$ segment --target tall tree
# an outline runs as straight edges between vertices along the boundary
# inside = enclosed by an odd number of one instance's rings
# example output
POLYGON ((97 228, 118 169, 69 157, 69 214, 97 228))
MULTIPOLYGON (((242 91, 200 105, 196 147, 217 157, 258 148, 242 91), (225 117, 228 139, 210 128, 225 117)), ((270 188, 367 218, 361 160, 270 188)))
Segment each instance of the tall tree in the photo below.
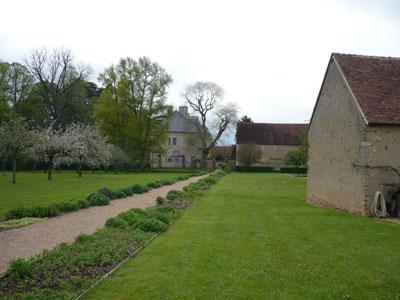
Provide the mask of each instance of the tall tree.
POLYGON ((23 119, 19 117, 14 115, 8 122, 3 122, 0 128, 0 154, 4 160, 6 158, 11 160, 13 165, 12 179, 12 183, 16 183, 16 174, 17 164, 18 160, 22 158, 26 152, 32 145, 32 136, 30 131, 26 127, 25 123, 23 119))
POLYGON ((150 152, 159 150, 166 136, 168 125, 166 121, 171 114, 171 107, 166 104, 167 88, 172 82, 171 76, 158 64, 145 57, 140 58, 136 61, 129 57, 121 60, 117 66, 112 65, 98 77, 104 86, 104 90, 98 100, 95 108, 96 122, 107 136, 110 142, 119 146, 131 155, 141 169, 145 168, 149 161, 150 152))
POLYGON ((201 140, 202 160, 202 167, 206 167, 206 160, 211 148, 215 146, 218 141, 227 129, 237 121, 237 108, 235 104, 229 103, 231 104, 222 105, 224 93, 223 89, 213 82, 198 82, 187 86, 184 93, 186 100, 191 107, 200 117, 200 124, 198 125, 198 129, 201 140), (214 131, 212 135, 207 126, 208 119, 213 119, 213 127, 214 131))
POLYGON ((32 90, 33 86, 35 80, 34 77, 24 65, 17 63, 12 63, 9 68, 8 81, 9 88, 8 95, 9 100, 14 110, 18 111, 18 104, 25 100, 30 94, 32 90))
POLYGON ((41 88, 36 90, 40 95, 40 98, 46 110, 48 117, 46 121, 45 127, 49 127, 51 123, 56 128, 64 128, 70 123, 74 121, 70 110, 73 99, 82 98, 83 81, 88 77, 90 70, 88 66, 78 66, 73 63, 73 56, 70 50, 64 49, 54 49, 51 51, 45 48, 32 51, 30 56, 26 61, 26 66, 35 77, 39 83, 41 88))
POLYGON ((249 117, 246 115, 245 115, 241 118, 240 118, 239 122, 249 123, 253 123, 253 120, 249 117))

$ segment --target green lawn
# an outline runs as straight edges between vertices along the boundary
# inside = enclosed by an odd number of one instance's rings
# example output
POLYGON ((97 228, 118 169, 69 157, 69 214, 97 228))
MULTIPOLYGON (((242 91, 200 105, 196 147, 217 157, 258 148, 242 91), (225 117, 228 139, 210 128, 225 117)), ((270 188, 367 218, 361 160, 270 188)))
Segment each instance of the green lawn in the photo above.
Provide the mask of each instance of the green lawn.
POLYGON ((186 174, 184 173, 165 172, 123 173, 115 174, 110 171, 107 175, 103 172, 97 172, 94 174, 86 171, 80 179, 74 171, 54 171, 52 182, 47 180, 47 175, 41 172, 34 173, 30 172, 17 172, 17 184, 11 184, 11 173, 0 173, 0 220, 4 218, 4 214, 9 210, 21 207, 31 207, 48 205, 59 202, 75 202, 84 198, 90 193, 94 192, 103 187, 115 188, 124 188, 136 184, 143 184, 166 178, 173 178, 186 174))
POLYGON ((233 173, 224 178, 208 193, 206 197, 183 215, 167 232, 156 239, 137 256, 129 261, 86 296, 91 299, 299 299, 336 299, 340 298, 363 299, 394 299, 400 297, 400 241, 399 237, 400 225, 393 223, 347 214, 339 211, 308 206, 305 202, 306 179, 286 175, 233 173))

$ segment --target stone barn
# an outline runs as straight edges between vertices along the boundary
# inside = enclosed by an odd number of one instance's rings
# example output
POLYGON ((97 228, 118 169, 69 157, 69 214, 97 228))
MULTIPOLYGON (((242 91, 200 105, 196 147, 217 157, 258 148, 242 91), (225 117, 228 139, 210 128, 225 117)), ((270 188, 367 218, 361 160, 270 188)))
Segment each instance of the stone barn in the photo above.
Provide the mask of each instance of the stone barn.
POLYGON ((356 214, 370 215, 371 203, 376 192, 381 190, 387 198, 389 193, 400 181, 399 175, 400 163, 400 58, 351 55, 333 53, 330 59, 312 115, 308 132, 309 152, 307 194, 307 202, 326 207, 340 208, 356 214))
MULTIPOLYGON (((289 124, 267 123, 258 123, 238 122, 237 126, 236 139, 237 144, 236 149, 236 158, 240 155, 242 145, 253 144, 261 150, 262 155, 260 161, 254 166, 270 166, 278 169, 284 166, 284 156, 290 151, 298 148, 300 144, 300 134, 307 131, 308 124, 289 124)), ((237 158, 236 163, 237 166, 241 166, 241 163, 237 158)))

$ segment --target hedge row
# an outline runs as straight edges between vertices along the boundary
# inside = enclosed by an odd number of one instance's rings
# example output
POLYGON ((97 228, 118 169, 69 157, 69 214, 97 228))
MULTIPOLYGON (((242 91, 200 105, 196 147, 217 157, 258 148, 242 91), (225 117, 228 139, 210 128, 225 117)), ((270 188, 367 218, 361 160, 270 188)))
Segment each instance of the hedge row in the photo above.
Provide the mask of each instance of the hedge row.
POLYGON ((75 203, 69 203, 63 202, 47 206, 42 206, 30 208, 26 208, 22 207, 8 211, 5 215, 5 220, 14 219, 19 219, 29 217, 45 218, 58 216, 62 213, 74 211, 92 206, 97 206, 108 205, 111 200, 122 198, 136 194, 142 194, 147 192, 152 189, 167 185, 171 185, 179 181, 185 180, 195 176, 198 176, 206 174, 206 172, 201 172, 199 173, 194 173, 187 175, 182 175, 172 179, 167 179, 161 180, 144 185, 135 184, 131 186, 122 189, 114 190, 107 188, 103 188, 94 193, 89 194, 85 200, 81 200, 75 203))
POLYGON ((278 170, 277 171, 274 167, 266 166, 252 166, 248 167, 242 166, 236 166, 236 171, 243 172, 271 172, 290 173, 307 173, 307 168, 284 167, 282 167, 278 170))
POLYGON ((181 208, 187 207, 192 201, 200 199, 204 195, 204 191, 212 187, 225 173, 221 172, 202 179, 185 187, 183 192, 169 192, 174 200, 163 199, 161 205, 146 209, 131 209, 107 220, 106 227, 90 235, 79 235, 72 244, 62 244, 50 251, 44 251, 41 255, 28 260, 18 259, 11 263, 10 268, 0 280, 0 294, 6 298, 41 299, 74 299, 96 281, 111 270, 127 257, 142 247, 149 239, 166 230, 172 221, 180 215, 181 208))

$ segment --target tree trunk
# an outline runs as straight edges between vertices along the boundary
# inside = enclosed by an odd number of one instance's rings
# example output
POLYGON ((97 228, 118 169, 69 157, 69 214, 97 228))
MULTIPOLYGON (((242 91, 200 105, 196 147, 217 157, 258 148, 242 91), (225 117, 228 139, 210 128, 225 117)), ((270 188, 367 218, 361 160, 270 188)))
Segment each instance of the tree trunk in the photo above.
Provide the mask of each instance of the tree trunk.
POLYGON ((48 180, 52 180, 52 166, 53 162, 52 164, 53 160, 51 158, 48 163, 48 180))
POLYGON ((36 173, 36 160, 33 160, 33 172, 36 173))
POLYGON ((82 177, 82 164, 83 163, 79 162, 79 167, 78 171, 79 177, 82 177))
POLYGON ((16 176, 17 160, 15 159, 13 159, 13 170, 12 179, 12 183, 16 183, 16 176))

